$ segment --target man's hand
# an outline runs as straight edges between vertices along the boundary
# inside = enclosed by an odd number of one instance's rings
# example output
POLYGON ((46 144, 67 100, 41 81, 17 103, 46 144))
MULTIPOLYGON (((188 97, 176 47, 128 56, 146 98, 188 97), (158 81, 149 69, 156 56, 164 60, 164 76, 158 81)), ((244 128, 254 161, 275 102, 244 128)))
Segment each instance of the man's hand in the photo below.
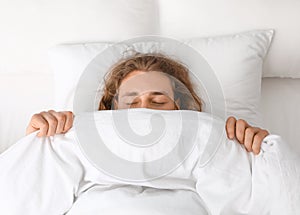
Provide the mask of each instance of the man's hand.
POLYGON ((229 139, 233 139, 236 138, 240 144, 244 144, 245 147, 248 152, 252 152, 255 154, 259 154, 261 146, 263 140, 269 133, 268 131, 257 127, 253 127, 248 124, 245 120, 241 119, 237 119, 231 116, 227 119, 226 124, 226 129, 227 135, 229 139))
POLYGON ((26 130, 26 134, 28 134, 38 130, 40 130, 37 135, 38 136, 40 137, 45 136, 52 136, 56 134, 60 134, 65 133, 71 128, 73 124, 73 120, 74 116, 72 112, 68 111, 58 112, 51 110, 47 112, 43 112, 36 114, 33 115, 29 124, 26 130))

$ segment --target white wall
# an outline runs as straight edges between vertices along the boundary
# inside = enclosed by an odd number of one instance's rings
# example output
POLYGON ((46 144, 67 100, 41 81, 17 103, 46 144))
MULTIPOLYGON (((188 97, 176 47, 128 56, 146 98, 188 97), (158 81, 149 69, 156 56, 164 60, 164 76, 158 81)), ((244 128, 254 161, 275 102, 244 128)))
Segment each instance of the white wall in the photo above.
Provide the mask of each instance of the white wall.
POLYGON ((64 43, 90 41, 117 41, 139 35, 157 33, 159 28, 156 4, 151 0, 52 0, 48 1, 44 0, 0 0, 0 73, 23 72, 39 72, 50 73, 51 71, 47 65, 46 56, 48 48, 59 43, 64 43))

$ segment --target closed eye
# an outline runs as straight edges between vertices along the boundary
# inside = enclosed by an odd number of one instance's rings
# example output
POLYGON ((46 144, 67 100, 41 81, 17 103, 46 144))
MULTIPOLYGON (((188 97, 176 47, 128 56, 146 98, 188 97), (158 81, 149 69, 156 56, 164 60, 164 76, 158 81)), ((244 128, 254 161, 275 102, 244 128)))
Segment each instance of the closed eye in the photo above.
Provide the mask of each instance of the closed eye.
POLYGON ((166 104, 166 102, 162 102, 152 101, 153 104, 161 105, 166 104))

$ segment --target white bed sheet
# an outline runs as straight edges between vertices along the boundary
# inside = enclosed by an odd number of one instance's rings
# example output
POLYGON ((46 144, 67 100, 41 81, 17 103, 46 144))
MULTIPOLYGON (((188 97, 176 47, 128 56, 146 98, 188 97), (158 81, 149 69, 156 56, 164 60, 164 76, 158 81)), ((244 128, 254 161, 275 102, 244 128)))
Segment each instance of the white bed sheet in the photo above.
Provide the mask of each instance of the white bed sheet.
MULTIPOLYGON (((2 205, 0 209, 0 214, 60 214, 68 212, 72 214, 95 214, 101 211, 107 212, 112 211, 118 214, 137 214, 143 211, 151 210, 152 214, 206 214, 206 208, 213 214, 273 214, 296 214, 300 212, 300 158, 287 147, 279 136, 271 135, 265 138, 263 145, 263 151, 257 156, 249 155, 241 145, 222 137, 225 122, 210 118, 207 114, 190 111, 168 111, 159 113, 166 121, 166 133, 180 126, 173 122, 178 122, 178 112, 184 125, 194 125, 198 123, 199 129, 195 138, 190 126, 183 126, 181 144, 196 143, 188 158, 179 166, 164 176, 151 180, 137 181, 113 177, 96 168, 94 160, 83 155, 87 152, 81 151, 77 141, 82 131, 89 136, 85 144, 89 145, 93 143, 90 134, 94 135, 91 129, 95 123, 100 126, 99 132, 105 143, 105 139, 110 140, 111 134, 100 129, 107 128, 112 132, 118 132, 111 125, 119 119, 123 119, 122 115, 114 115, 109 111, 102 111, 92 115, 83 115, 76 119, 78 124, 84 126, 86 130, 73 130, 64 135, 59 135, 52 138, 37 138, 34 133, 24 138, 14 146, 0 156, 0 201, 2 205)), ((149 117, 159 111, 135 109, 129 115, 130 122, 137 122, 133 128, 141 127, 139 122, 145 122, 144 117, 149 117)), ((140 171, 148 177, 149 169, 145 168, 133 170, 140 171)), ((176 137, 162 136, 172 142, 176 137)), ((163 163, 157 170, 163 169, 169 163, 163 163)), ((161 121, 151 121, 155 128, 161 121)), ((120 167, 110 165, 112 169, 117 168, 122 172, 120 167)), ((148 125, 144 124, 143 128, 149 130, 148 125)), ((99 157, 102 151, 96 151, 99 157)), ((115 144, 114 140, 108 144, 115 144)))

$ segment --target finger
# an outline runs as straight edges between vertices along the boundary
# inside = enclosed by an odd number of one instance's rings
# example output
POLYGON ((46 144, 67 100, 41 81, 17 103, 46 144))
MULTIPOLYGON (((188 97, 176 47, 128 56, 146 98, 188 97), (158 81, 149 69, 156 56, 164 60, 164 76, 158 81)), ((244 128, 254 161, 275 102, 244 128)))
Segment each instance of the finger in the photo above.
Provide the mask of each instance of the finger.
POLYGON ((34 114, 31 119, 30 123, 27 128, 26 133, 27 134, 29 134, 35 131, 40 130, 37 135, 38 136, 46 136, 48 129, 48 124, 44 118, 39 114, 34 114))
POLYGON ((57 121, 57 125, 56 129, 55 134, 59 134, 63 133, 63 132, 65 125, 66 121, 66 117, 64 113, 62 112, 58 112, 51 110, 49 111, 47 111, 55 117, 57 121))
POLYGON ((255 135, 253 142, 252 149, 252 150, 255 155, 259 154, 261 148, 262 140, 260 136, 259 135, 255 135))
POLYGON ((48 129, 47 136, 54 136, 55 132, 56 132, 57 124, 58 124, 57 120, 53 115, 48 112, 42 112, 39 114, 41 114, 43 118, 47 121, 48 125, 48 129))
POLYGON ((254 137, 260 129, 255 127, 247 127, 245 130, 244 145, 247 151, 250 152, 252 151, 252 148, 254 137))
POLYGON ((253 153, 257 155, 258 154, 260 153, 262 143, 263 139, 270 133, 266 130, 264 130, 260 129, 258 133, 254 136, 252 147, 252 149, 253 153))
POLYGON ((235 132, 236 118, 232 116, 231 116, 227 119, 226 124, 226 130, 227 136, 229 139, 233 139, 235 136, 235 132))
POLYGON ((74 114, 70 111, 65 111, 64 113, 66 117, 66 121, 64 126, 63 133, 65 133, 71 129, 73 125, 74 118, 74 114))
POLYGON ((244 144, 245 129, 250 126, 248 124, 245 120, 239 119, 236 121, 236 130, 235 130, 237 141, 238 139, 239 143, 244 144))

